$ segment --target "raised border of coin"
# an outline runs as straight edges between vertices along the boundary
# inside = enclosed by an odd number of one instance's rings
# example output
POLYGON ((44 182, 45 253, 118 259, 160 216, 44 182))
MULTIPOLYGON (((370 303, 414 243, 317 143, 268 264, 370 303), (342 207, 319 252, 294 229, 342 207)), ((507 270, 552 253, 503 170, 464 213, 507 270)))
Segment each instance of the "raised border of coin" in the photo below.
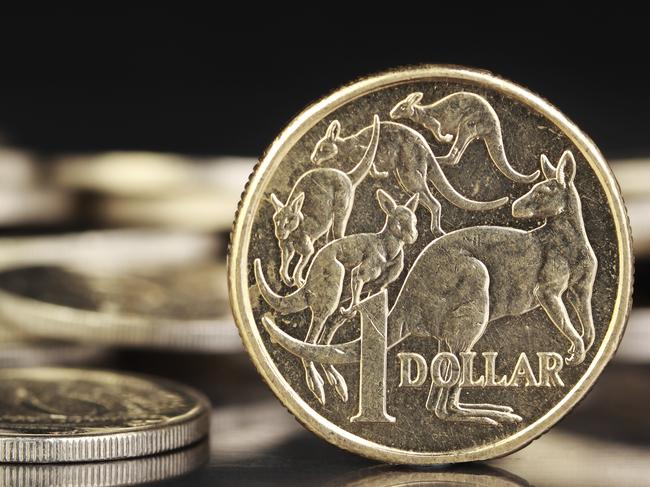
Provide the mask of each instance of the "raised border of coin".
POLYGON ((364 456, 383 461, 414 464, 431 464, 480 460, 502 456, 522 448, 549 429, 575 406, 592 386, 615 352, 624 330, 631 304, 633 263, 629 223, 617 183, 610 168, 592 141, 560 112, 540 97, 521 87, 483 71, 451 66, 420 66, 380 73, 348 85, 309 107, 290 122, 267 151, 249 179, 239 205, 232 233, 229 257, 229 275, 230 295, 233 312, 245 345, 257 369, 275 394, 300 422, 322 438, 342 448, 364 456), (288 381, 281 375, 265 345, 247 296, 250 289, 248 247, 253 236, 250 232, 256 209, 261 203, 264 193, 261 188, 293 145, 312 127, 326 115, 356 98, 396 84, 429 79, 448 79, 474 82, 509 96, 543 115, 551 122, 561 128, 592 166, 605 191, 617 233, 619 270, 616 300, 607 333, 595 358, 585 373, 567 395, 537 420, 508 437, 495 443, 461 451, 446 451, 442 453, 413 452, 380 444, 351 433, 321 415, 293 390, 288 381))
POLYGON ((26 432, 19 429, 11 430, 6 427, 0 429, 0 462, 13 463, 58 463, 99 461, 146 456, 180 448, 197 442, 208 434, 210 406, 208 399, 196 391, 170 381, 138 375, 121 374, 107 371, 59 368, 10 368, 0 370, 0 383, 4 380, 46 380, 59 383, 67 378, 81 379, 102 384, 113 384, 127 383, 134 380, 156 386, 187 400, 191 405, 182 413, 144 426, 94 427, 91 432, 40 433, 36 434, 26 432))

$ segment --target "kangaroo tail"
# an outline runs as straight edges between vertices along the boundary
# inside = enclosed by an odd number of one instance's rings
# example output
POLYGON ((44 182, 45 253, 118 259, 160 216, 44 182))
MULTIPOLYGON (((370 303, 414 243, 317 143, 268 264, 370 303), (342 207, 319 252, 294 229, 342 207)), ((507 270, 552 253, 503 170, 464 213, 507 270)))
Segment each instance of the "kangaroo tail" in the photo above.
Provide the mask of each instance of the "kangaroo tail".
POLYGON ((273 308, 277 311, 283 314, 298 312, 306 308, 307 304, 305 297, 304 286, 286 296, 279 295, 274 292, 267 283, 263 273, 260 259, 255 259, 254 264, 254 271, 258 287, 265 301, 273 308))
POLYGON ((368 146, 361 160, 351 171, 347 173, 352 183, 353 187, 355 187, 363 180, 370 170, 373 165, 377 150, 380 132, 380 121, 378 115, 374 115, 373 119, 372 132, 371 138, 368 146))
POLYGON ((478 201, 467 198, 455 190, 449 182, 432 152, 430 153, 428 168, 428 178, 434 185, 439 192, 449 201, 453 204, 461 208, 469 210, 489 210, 498 208, 508 203, 509 199, 505 197, 489 201, 478 201))
POLYGON ((520 173, 513 168, 507 159, 502 141, 501 140, 500 133, 494 140, 485 139, 486 146, 491 159, 502 174, 514 182, 523 183, 531 183, 537 179, 541 171, 538 170, 528 175, 520 173))

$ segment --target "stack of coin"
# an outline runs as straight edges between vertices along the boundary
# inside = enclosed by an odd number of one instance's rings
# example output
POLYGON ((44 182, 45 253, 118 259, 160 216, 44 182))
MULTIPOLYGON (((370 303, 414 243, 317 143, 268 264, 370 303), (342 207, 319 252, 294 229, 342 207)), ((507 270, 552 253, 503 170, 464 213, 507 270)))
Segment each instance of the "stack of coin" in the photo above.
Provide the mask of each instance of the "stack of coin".
MULTIPOLYGON (((193 444, 205 437, 208 431, 210 405, 205 397, 193 390, 165 380, 93 370, 45 368, 0 369, 0 462, 19 463, 57 463, 101 461, 139 457, 173 450, 193 444)), ((31 469, 27 474, 10 472, 2 471, 5 476, 36 475, 31 469)))

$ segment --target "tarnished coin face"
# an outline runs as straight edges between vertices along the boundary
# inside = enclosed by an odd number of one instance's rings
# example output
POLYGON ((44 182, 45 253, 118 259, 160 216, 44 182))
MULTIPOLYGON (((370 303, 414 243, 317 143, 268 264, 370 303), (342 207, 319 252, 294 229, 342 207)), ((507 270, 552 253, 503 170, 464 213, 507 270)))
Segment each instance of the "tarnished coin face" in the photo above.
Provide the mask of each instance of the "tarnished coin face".
POLYGON ((178 448, 196 442, 207 434, 209 407, 207 400, 199 394, 182 386, 160 380, 100 371, 57 368, 26 368, 22 369, 2 369, 0 373, 0 461, 38 463, 95 461, 142 456, 178 448))
POLYGON ((461 68, 428 66, 380 74, 345 87, 302 112, 274 142, 252 176, 241 202, 232 237, 229 274, 232 306, 245 343, 257 367, 279 398, 306 426, 330 442, 360 454, 385 461, 420 464, 478 460, 507 454, 535 439, 567 413, 591 387, 617 347, 628 313, 632 283, 632 262, 628 224, 622 200, 609 167, 591 141, 553 107, 525 89, 484 72, 461 68))

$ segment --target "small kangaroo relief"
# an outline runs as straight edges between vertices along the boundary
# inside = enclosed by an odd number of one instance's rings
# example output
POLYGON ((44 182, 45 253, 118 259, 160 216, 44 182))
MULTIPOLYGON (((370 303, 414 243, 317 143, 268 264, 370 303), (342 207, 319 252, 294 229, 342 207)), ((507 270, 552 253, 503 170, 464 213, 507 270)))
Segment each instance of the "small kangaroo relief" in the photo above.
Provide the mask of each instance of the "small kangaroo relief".
POLYGON ((275 194, 271 194, 270 200, 275 210, 273 217, 275 234, 281 253, 280 275, 283 282, 290 286, 299 286, 304 284, 303 274, 315 250, 314 243, 329 231, 334 239, 343 238, 354 201, 355 189, 372 168, 380 134, 379 118, 375 114, 370 139, 357 165, 348 173, 332 168, 319 168, 308 171, 299 178, 288 196, 287 203, 283 204, 275 194), (291 275, 289 268, 296 253, 300 257, 291 275))
POLYGON ((483 98, 477 94, 466 92, 453 93, 429 105, 420 104, 424 93, 414 92, 395 105, 389 115, 394 120, 409 120, 428 129, 439 143, 453 143, 448 155, 436 158, 441 165, 456 165, 472 141, 481 140, 485 145, 491 159, 497 168, 507 177, 513 181, 521 183, 531 183, 539 177, 539 170, 527 176, 514 169, 506 157, 500 121, 492 106, 483 98))
MULTIPOLYGON (((444 234, 440 224, 441 205, 431 192, 427 184, 427 180, 431 182, 444 198, 460 208, 471 210, 488 210, 501 207, 508 202, 508 198, 504 197, 491 201, 476 201, 468 198, 456 191, 447 179, 425 138, 419 133, 406 125, 389 121, 381 121, 382 138, 379 142, 370 175, 376 177, 385 177, 391 173, 404 191, 409 195, 419 194, 419 203, 431 213, 431 230, 435 237, 444 234)), ((345 137, 340 136, 341 127, 340 122, 335 120, 330 125, 326 133, 315 146, 311 156, 312 162, 319 165, 331 160, 336 160, 339 164, 347 165, 359 158, 361 153, 368 146, 372 130, 371 126, 366 127, 355 134, 345 137)))
MULTIPOLYGON (((331 324, 327 321, 338 309, 345 319, 352 315, 366 285, 373 283, 384 289, 399 276, 403 268, 403 245, 415 243, 418 235, 416 227, 417 221, 415 214, 419 198, 417 194, 413 196, 403 205, 398 205, 391 196, 379 189, 376 195, 381 208, 387 214, 384 226, 378 233, 366 233, 344 236, 325 245, 315 255, 300 288, 285 296, 279 295, 270 288, 264 276, 260 259, 254 261, 255 276, 260 291, 265 301, 280 314, 296 313, 309 307, 312 316, 305 342, 313 344, 323 341, 330 341, 335 331, 327 330, 331 324), (351 304, 346 308, 339 309, 346 274, 349 276, 352 293, 351 304)), ((325 403, 324 382, 313 361, 303 360, 308 387, 321 403, 325 403)), ((348 395, 346 382, 337 370, 331 367, 323 367, 329 381, 343 400, 347 400, 348 395)))

